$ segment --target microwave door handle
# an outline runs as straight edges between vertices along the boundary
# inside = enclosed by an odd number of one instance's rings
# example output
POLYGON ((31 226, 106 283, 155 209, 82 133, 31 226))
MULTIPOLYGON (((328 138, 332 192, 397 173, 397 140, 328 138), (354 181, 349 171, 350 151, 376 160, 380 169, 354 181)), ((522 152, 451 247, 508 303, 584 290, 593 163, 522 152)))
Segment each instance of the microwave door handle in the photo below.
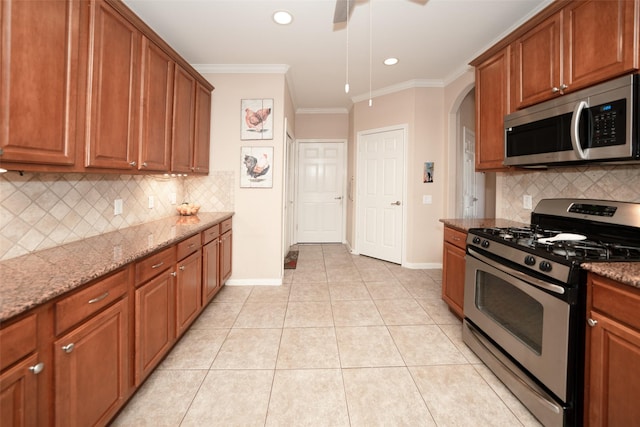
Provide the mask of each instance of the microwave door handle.
POLYGON ((573 113, 571 123, 571 141, 573 150, 579 159, 586 159, 587 157, 584 152, 582 148, 579 134, 580 118, 581 114, 584 109, 590 107, 586 101, 580 101, 576 106, 573 113))

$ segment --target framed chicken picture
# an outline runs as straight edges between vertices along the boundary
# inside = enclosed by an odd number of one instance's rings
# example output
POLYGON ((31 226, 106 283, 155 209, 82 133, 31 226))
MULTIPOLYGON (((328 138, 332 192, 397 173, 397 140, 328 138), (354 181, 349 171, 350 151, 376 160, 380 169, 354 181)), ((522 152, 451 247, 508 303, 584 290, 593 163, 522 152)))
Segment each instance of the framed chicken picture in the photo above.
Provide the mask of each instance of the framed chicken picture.
POLYGON ((273 184, 273 175, 272 164, 274 151, 273 147, 255 147, 243 146, 241 149, 241 161, 240 188, 272 188, 273 184))
POLYGON ((241 102, 241 140, 269 140, 273 139, 273 99, 243 99, 241 102))

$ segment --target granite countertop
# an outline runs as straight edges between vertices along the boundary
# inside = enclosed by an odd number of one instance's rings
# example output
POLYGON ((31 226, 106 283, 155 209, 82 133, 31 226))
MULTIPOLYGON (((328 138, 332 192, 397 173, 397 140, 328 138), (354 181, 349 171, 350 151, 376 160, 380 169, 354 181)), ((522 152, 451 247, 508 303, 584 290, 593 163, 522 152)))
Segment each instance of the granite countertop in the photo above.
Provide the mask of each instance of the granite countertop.
POLYGON ((521 227, 526 226, 526 224, 510 220, 495 218, 462 219, 459 218, 455 219, 440 219, 441 222, 448 226, 463 232, 467 232, 470 228, 509 227, 521 227))
POLYGON ((200 213, 196 216, 174 216, 107 233, 0 262, 0 322, 4 321, 85 284, 142 257, 204 230, 233 216, 233 212, 220 212, 218 213, 200 213))
MULTIPOLYGON (((640 262, 594 262, 581 264, 581 267, 586 270, 636 288, 640 288, 640 262)), ((440 219, 441 222, 448 226, 463 232, 467 232, 470 228, 501 227, 517 227, 526 226, 526 224, 504 219, 461 219, 440 219)))

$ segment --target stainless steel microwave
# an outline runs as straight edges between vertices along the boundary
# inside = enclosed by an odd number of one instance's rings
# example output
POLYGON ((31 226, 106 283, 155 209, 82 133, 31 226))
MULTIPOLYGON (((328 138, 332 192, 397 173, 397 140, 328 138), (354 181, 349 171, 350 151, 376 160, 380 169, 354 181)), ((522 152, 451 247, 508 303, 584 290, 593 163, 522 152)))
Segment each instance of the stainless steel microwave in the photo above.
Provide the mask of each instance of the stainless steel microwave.
POLYGON ((640 145, 638 141, 638 126, 640 85, 638 74, 625 76, 541 103, 505 116, 505 165, 532 167, 594 162, 621 162, 625 163, 640 162, 640 145))

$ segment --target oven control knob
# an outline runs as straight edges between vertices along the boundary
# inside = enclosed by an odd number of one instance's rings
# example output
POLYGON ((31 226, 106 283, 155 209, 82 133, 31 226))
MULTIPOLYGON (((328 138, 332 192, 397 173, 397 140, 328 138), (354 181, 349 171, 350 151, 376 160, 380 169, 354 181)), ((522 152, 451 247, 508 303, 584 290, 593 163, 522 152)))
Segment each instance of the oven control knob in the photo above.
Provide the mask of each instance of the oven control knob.
POLYGON ((532 266, 536 264, 536 258, 531 255, 527 255, 524 260, 524 263, 529 266, 532 266))
POLYGON ((483 242, 482 240, 481 246, 484 248, 488 248, 490 246, 490 242, 488 240, 484 240, 483 242))
POLYGON ((552 265, 550 262, 546 261, 542 261, 539 266, 540 270, 546 272, 548 272, 552 270, 552 265))
POLYGON ((481 238, 476 236, 475 236, 472 241, 473 244, 480 244, 481 240, 481 238))

